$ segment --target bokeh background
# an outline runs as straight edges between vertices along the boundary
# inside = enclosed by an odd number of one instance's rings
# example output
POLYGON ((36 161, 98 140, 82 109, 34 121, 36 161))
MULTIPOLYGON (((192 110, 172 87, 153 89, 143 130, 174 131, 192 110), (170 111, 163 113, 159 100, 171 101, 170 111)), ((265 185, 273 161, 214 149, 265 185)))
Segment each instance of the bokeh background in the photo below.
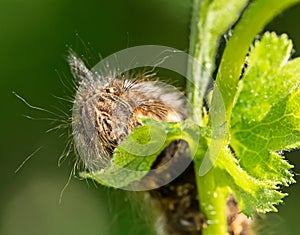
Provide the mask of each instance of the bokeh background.
MULTIPOLYGON (((61 132, 47 132, 53 125, 48 121, 26 119, 23 115, 28 115, 37 118, 45 118, 54 116, 30 108, 12 94, 13 90, 33 105, 51 110, 62 109, 67 112, 69 107, 55 97, 65 97, 71 94, 61 81, 69 81, 70 75, 66 61, 68 46, 88 58, 93 66, 98 52, 104 57, 125 48, 138 45, 151 44, 164 45, 188 51, 189 22, 191 9, 191 0, 157 0, 145 1, 133 0, 129 1, 117 0, 106 1, 102 0, 42 0, 0 0, 0 90, 1 112, 0 119, 1 131, 0 140, 1 148, 0 181, 1 185, 0 204, 0 235, 7 235, 84 235, 122 235, 153 234, 147 226, 143 212, 135 209, 141 206, 129 203, 129 196, 125 192, 110 190, 72 177, 59 204, 60 194, 68 180, 73 164, 72 159, 67 159, 62 166, 58 168, 58 159, 65 146, 66 137, 60 137, 61 132), (16 173, 14 172, 27 156, 40 147, 43 147, 16 173)), ((290 194, 279 207, 279 213, 268 215, 264 222, 257 225, 262 234, 299 234, 300 188, 298 183, 284 190, 290 194)), ((270 30, 275 30, 279 33, 286 32, 295 42, 295 56, 300 55, 300 6, 295 6, 280 15, 266 27, 270 30)), ((300 153, 295 152, 287 154, 288 160, 296 166, 294 172, 300 172, 300 153)), ((299 182, 300 177, 296 176, 299 182)))

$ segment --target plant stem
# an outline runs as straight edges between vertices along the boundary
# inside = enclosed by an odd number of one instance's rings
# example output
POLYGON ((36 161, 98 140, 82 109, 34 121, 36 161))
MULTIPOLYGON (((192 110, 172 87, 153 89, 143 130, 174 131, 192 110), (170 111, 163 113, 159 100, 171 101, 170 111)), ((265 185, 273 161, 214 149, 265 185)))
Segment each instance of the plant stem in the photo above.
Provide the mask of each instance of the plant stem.
POLYGON ((189 101, 190 101, 193 106, 191 116, 195 122, 201 126, 203 125, 202 114, 203 99, 209 80, 209 73, 213 68, 209 70, 205 70, 205 64, 214 64, 214 61, 211 61, 212 58, 207 57, 208 51, 204 52, 204 48, 209 48, 209 44, 205 38, 204 29, 205 21, 205 17, 203 16, 206 12, 207 5, 207 1, 194 0, 193 5, 193 10, 191 23, 190 44, 189 54, 193 56, 198 62, 198 64, 188 64, 188 78, 192 79, 187 81, 187 88, 186 88, 189 101))
MULTIPOLYGON (((233 33, 227 44, 218 71, 214 91, 218 88, 218 92, 213 93, 210 111, 210 117, 212 132, 214 132, 214 128, 220 128, 221 123, 225 123, 226 129, 230 129, 230 119, 238 83, 248 50, 254 38, 272 18, 285 9, 296 3, 300 2, 300 0, 253 0, 234 29, 233 33), (224 103, 224 115, 220 115, 220 103, 224 103)), ((201 126, 203 125, 202 110, 204 97, 211 75, 215 68, 215 52, 218 44, 217 40, 212 42, 209 33, 207 31, 206 24, 209 19, 208 11, 209 4, 214 1, 206 1, 194 0, 194 7, 192 19, 190 46, 190 53, 199 63, 188 66, 188 78, 192 78, 187 84, 187 95, 191 103, 193 108, 191 116, 196 123, 201 126)), ((201 211, 205 214, 208 222, 208 227, 202 231, 202 235, 227 234, 226 207, 226 202, 228 195, 228 190, 218 183, 216 175, 217 170, 215 166, 203 176, 198 176, 198 170, 202 164, 201 156, 196 156, 195 165, 195 172, 201 211)), ((226 145, 229 140, 229 135, 223 144, 226 145)), ((211 156, 216 158, 218 156, 211 156)))
MULTIPOLYGON (((217 50, 220 36, 236 21, 239 16, 241 11, 247 2, 247 0, 240 0, 233 8, 230 4, 235 1, 229 1, 228 5, 230 5, 230 17, 225 23, 217 27, 213 24, 214 19, 219 16, 220 11, 222 15, 227 14, 226 10, 228 6, 225 6, 225 9, 218 9, 217 3, 209 0, 194 0, 192 20, 191 25, 190 48, 190 55, 192 55, 198 63, 188 64, 188 78, 190 78, 187 83, 187 92, 188 98, 192 105, 193 109, 191 115, 192 118, 198 125, 203 126, 204 122, 202 115, 203 102, 205 97, 205 93, 210 81, 212 81, 211 76, 215 69, 215 54, 217 50)), ((203 231, 203 235, 208 234, 227 234, 226 207, 226 200, 228 194, 224 195, 224 190, 218 186, 215 177, 215 171, 212 170, 203 176, 197 176, 202 162, 199 159, 195 161, 195 170, 198 194, 200 201, 200 205, 201 210, 205 215, 208 220, 208 227, 203 231)))
MULTIPOLYGON (((224 194, 225 190, 218 185, 218 182, 215 181, 215 169, 212 169, 205 175, 201 177, 196 177, 196 181, 198 190, 198 195, 201 200, 200 207, 201 210, 205 215, 207 219, 207 227, 203 229, 202 234, 203 235, 227 234, 226 206, 226 201, 228 197, 228 193, 224 194)), ((201 162, 195 160, 196 169, 199 169, 201 162)))

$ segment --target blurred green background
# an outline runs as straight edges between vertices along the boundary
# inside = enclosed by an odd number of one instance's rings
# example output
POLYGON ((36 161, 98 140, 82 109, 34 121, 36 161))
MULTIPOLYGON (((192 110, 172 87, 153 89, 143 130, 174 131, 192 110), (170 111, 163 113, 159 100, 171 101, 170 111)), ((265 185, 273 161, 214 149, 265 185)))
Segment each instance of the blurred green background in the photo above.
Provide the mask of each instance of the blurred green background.
MULTIPOLYGON (((143 218, 144 214, 135 209, 139 205, 132 205, 124 192, 110 190, 72 178, 63 195, 62 201, 59 205, 60 194, 68 180, 73 164, 72 159, 67 159, 61 167, 57 167, 59 157, 65 145, 65 138, 56 132, 46 133, 48 129, 52 127, 48 121, 29 120, 21 115, 29 115, 35 117, 49 117, 49 115, 29 108, 11 93, 15 91, 33 105, 52 110, 64 107, 66 112, 68 107, 61 104, 54 96, 65 97, 68 92, 59 79, 68 80, 70 75, 65 58, 67 54, 67 45, 86 56, 87 47, 95 56, 99 52, 104 57, 124 48, 138 45, 151 44, 164 45, 187 51, 191 4, 191 0, 171 0, 131 1, 113 0, 109 1, 97 0, 84 1, 76 0, 0 0, 0 63, 1 83, 0 87, 1 113, 1 160, 0 179, 1 185, 0 204, 0 235, 56 235, 60 234, 84 235, 123 235, 152 234, 143 218), (18 173, 14 173, 23 160, 42 145, 42 148, 21 169, 18 173)), ((264 223, 257 226, 262 234, 299 234, 300 188, 298 183, 284 190, 290 194, 279 208, 279 213, 269 215, 264 223)), ((300 6, 296 6, 278 16, 267 28, 281 33, 286 32, 294 41, 296 51, 294 55, 300 55, 300 6)), ((296 164, 295 172, 300 172, 300 153, 288 153, 289 162, 296 164)))

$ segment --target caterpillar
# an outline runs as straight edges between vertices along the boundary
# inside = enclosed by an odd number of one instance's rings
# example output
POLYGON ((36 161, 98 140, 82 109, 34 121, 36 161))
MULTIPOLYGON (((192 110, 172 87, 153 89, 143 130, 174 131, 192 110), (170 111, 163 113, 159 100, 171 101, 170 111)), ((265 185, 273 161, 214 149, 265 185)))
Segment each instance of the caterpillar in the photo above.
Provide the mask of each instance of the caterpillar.
MULTIPOLYGON (((110 164, 115 148, 125 140, 128 135, 137 127, 142 125, 140 118, 145 117, 164 122, 177 122, 185 120, 188 114, 186 100, 183 94, 179 92, 171 86, 154 80, 143 74, 134 76, 118 74, 112 72, 110 76, 104 76, 87 68, 85 64, 74 52, 70 52, 68 59, 71 71, 78 84, 77 94, 74 103, 72 119, 73 137, 77 151, 87 171, 98 171, 110 164)), ((157 218, 156 229, 158 234, 179 235, 198 235, 208 225, 204 214, 200 211, 194 172, 192 160, 180 177, 175 177, 176 166, 180 166, 182 162, 190 158, 188 144, 181 140, 176 140, 171 143, 160 155, 151 167, 158 170, 155 174, 142 179, 142 183, 151 185, 152 190, 143 193, 148 194, 151 201, 161 213, 161 217, 157 218), (166 177, 176 178, 166 185, 160 186, 160 180, 166 177), (164 163, 171 159, 175 160, 172 165, 166 168, 164 163)), ((247 218, 239 213, 238 205, 234 197, 230 196, 227 202, 227 209, 228 233, 236 235, 249 235, 247 218)))

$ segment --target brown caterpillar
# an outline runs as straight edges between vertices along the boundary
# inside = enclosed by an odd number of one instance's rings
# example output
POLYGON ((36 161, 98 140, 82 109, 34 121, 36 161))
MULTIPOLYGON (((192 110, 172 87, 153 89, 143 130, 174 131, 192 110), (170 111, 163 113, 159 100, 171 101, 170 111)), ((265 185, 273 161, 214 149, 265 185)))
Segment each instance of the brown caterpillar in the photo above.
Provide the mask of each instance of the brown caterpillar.
MULTIPOLYGON (((181 121, 187 118, 187 104, 183 95, 170 86, 157 81, 151 81, 142 75, 129 79, 123 76, 113 74, 108 77, 104 77, 99 74, 88 69, 82 60, 71 52, 68 58, 72 73, 79 83, 77 94, 74 104, 72 122, 74 142, 78 153, 86 168, 90 171, 97 171, 102 169, 110 163, 114 150, 128 135, 135 128, 141 125, 139 117, 146 117, 161 121, 181 121)), ((201 234, 203 227, 207 226, 205 216, 200 212, 194 173, 193 164, 191 160, 189 165, 182 175, 166 185, 148 192, 152 201, 162 213, 157 223, 157 233, 173 235, 192 235, 201 234)), ((178 166, 186 159, 190 158, 187 144, 183 141, 178 140, 171 143, 159 156, 153 166, 159 170, 141 183, 148 184, 159 185, 159 181, 165 177, 173 177, 178 166), (175 159, 174 164, 167 168, 163 164, 170 159, 175 159)), ((228 231, 233 235, 247 234, 247 227, 244 219, 235 226, 236 218, 240 218, 238 206, 234 198, 230 197, 227 204, 228 214, 228 231)))
POLYGON ((182 121, 186 116, 186 106, 184 96, 177 92, 172 87, 160 82, 149 81, 142 75, 133 79, 128 79, 120 77, 103 77, 87 69, 83 61, 71 53, 69 56, 69 61, 72 73, 77 80, 79 84, 76 98, 74 102, 72 125, 73 125, 73 136, 78 139, 79 146, 76 146, 83 161, 87 169, 91 171, 95 171, 103 168, 107 165, 111 158, 114 150, 127 136, 134 128, 141 125, 139 117, 146 117, 161 121, 182 121))

